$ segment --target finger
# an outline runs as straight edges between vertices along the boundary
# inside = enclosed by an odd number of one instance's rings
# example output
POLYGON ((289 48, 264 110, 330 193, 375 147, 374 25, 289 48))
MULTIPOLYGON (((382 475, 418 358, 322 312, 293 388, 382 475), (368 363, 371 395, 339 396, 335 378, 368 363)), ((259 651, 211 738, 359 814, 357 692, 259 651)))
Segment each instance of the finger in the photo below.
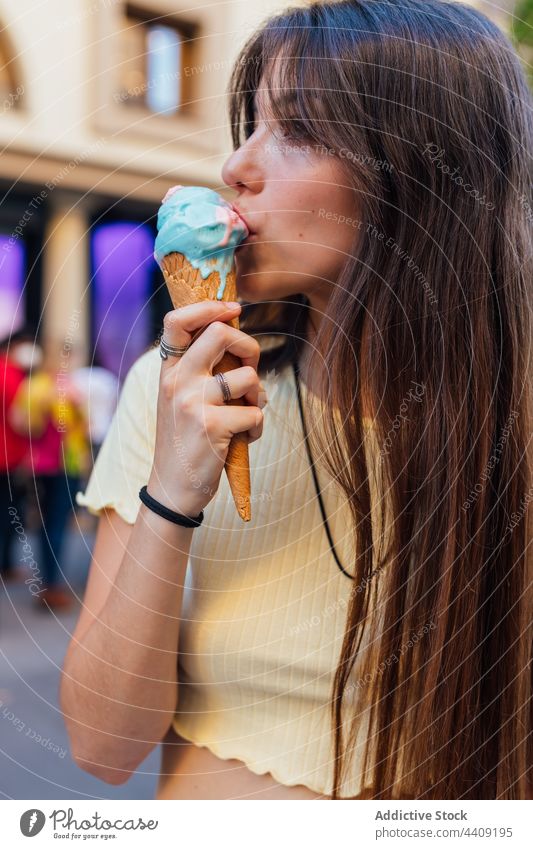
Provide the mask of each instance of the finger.
POLYGON ((241 433, 247 431, 256 431, 260 427, 263 420, 263 413, 258 407, 246 406, 227 405, 218 408, 216 413, 219 424, 225 431, 225 436, 230 437, 237 433, 241 433))
MULTIPOLYGON (((242 366, 244 367, 229 370, 224 372, 224 377, 229 387, 232 399, 242 399, 243 403, 247 402, 252 405, 257 406, 262 406, 258 403, 260 391, 262 387, 256 371, 252 366, 242 366)), ((205 403, 220 405, 224 404, 224 398, 221 385, 215 376, 206 378, 203 399, 205 403)), ((264 400, 265 394, 263 389, 262 397, 264 400)))
MULTIPOLYGON (((197 303, 191 304, 172 310, 165 314, 163 325, 163 335, 167 344, 178 347, 185 347, 191 344, 198 332, 214 321, 224 322, 234 319, 239 315, 241 308, 240 304, 230 307, 228 302, 204 300, 197 303)), ((179 357, 171 357, 163 362, 170 366, 174 364, 179 357)))
POLYGON ((187 359, 187 367, 195 372, 211 372, 214 367, 222 358, 227 350, 241 360, 244 366, 250 365, 257 371, 260 352, 259 342, 249 335, 220 321, 214 321, 205 329, 183 357, 187 359))
POLYGON ((260 424, 253 427, 248 430, 248 443, 255 442, 262 434, 263 430, 264 416, 261 420, 260 424))

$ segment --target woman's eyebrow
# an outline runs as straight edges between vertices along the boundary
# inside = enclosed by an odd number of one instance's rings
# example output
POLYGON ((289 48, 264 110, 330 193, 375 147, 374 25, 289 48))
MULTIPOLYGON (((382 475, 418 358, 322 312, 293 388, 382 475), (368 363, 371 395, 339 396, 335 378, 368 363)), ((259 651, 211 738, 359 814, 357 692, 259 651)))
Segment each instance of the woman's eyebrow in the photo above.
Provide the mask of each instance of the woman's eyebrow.
POLYGON ((272 101, 276 108, 281 108, 288 105, 292 105, 297 101, 297 96, 295 92, 291 90, 292 91, 285 91, 277 96, 272 98, 272 101))
MULTIPOLYGON (((296 102, 297 98, 296 92, 292 90, 286 90, 275 96, 271 94, 269 100, 274 108, 283 112, 283 109, 294 104, 296 102)), ((271 91, 268 89, 265 88, 261 89, 257 89, 252 98, 252 102, 251 106, 254 117, 258 115, 258 94, 261 98, 261 102, 262 104, 264 92, 271 91)))

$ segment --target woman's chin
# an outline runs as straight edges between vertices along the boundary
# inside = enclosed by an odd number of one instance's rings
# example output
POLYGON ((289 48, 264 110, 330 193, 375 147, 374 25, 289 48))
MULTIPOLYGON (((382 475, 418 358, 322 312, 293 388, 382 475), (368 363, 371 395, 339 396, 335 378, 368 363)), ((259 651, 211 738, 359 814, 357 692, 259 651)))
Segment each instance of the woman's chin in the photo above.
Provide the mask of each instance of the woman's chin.
POLYGON ((272 300, 268 295, 268 293, 264 293, 250 292, 247 290, 242 290, 238 289, 237 294, 238 298, 243 302, 253 304, 264 303, 268 301, 272 300))
POLYGON ((294 292, 287 290, 287 286, 280 284, 276 286, 273 285, 269 286, 265 285, 265 281, 257 277, 255 282, 251 278, 247 278, 240 283, 237 277, 237 296, 243 301, 250 303, 263 303, 275 301, 280 301, 295 294, 294 292))
POLYGON ((252 303, 269 300, 268 292, 260 284, 260 276, 252 274, 240 274, 237 270, 236 285, 238 297, 244 300, 252 303))
POLYGON ((236 285, 238 298, 251 303, 262 303, 282 299, 292 294, 290 287, 285 276, 273 271, 245 269, 244 263, 236 262, 236 285))
POLYGON ((270 290, 263 285, 262 287, 244 286, 239 286, 237 283, 237 295, 242 301, 255 304, 268 302, 280 299, 279 293, 270 290))

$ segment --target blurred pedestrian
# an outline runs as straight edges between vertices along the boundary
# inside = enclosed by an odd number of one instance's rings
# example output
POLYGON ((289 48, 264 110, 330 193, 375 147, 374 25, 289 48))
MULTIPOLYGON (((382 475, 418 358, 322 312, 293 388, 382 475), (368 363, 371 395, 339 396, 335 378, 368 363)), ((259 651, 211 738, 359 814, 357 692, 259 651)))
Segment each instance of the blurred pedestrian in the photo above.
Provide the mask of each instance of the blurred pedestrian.
POLYGON ((117 404, 119 389, 119 382, 116 376, 109 370, 94 363, 90 366, 82 367, 74 370, 71 376, 73 385, 79 390, 80 396, 83 400, 88 425, 92 459, 94 461, 107 433, 117 404))
POLYGON ((60 563, 65 533, 74 509, 74 497, 81 479, 87 472, 89 465, 88 428, 82 397, 70 379, 70 360, 68 348, 51 345, 45 351, 42 368, 28 376, 20 385, 13 404, 11 419, 13 426, 30 437, 30 448, 26 463, 35 483, 42 521, 40 532, 43 589, 36 597, 39 605, 51 608, 68 608, 73 600, 61 578, 60 563))
POLYGON ((10 424, 9 413, 18 390, 32 364, 41 364, 42 352, 39 346, 35 344, 32 333, 25 328, 0 342, 0 388, 2 403, 2 410, 0 420, 0 572, 3 580, 12 580, 15 576, 16 571, 13 564, 13 548, 17 534, 14 526, 23 521, 24 478, 21 474, 24 460, 29 448, 29 441, 27 435, 20 434, 10 424))

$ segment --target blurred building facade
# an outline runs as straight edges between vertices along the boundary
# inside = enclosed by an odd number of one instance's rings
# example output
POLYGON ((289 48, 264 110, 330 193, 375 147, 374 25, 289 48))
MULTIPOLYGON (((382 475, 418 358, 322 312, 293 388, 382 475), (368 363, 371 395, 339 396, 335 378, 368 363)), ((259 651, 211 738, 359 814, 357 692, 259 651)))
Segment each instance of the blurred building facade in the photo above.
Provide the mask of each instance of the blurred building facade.
MULTIPOLYGON (((53 4, 39 0, 0 0, 0 142, 3 150, 0 159, 0 337, 5 337, 24 322, 30 324, 44 341, 71 340, 86 363, 95 359, 122 377, 131 363, 150 343, 170 302, 151 254, 157 208, 168 187, 176 183, 199 184, 221 189, 220 169, 231 148, 225 90, 233 62, 245 38, 267 16, 291 3, 278 0, 227 0, 209 4, 195 0, 54 0, 53 4)), ((497 4, 472 2, 508 30, 513 2, 502 0, 497 4)))
POLYGON ((170 307, 151 253, 155 213, 163 195, 173 183, 199 184, 221 189, 220 169, 231 147, 225 93, 229 74, 239 46, 264 17, 284 5, 271 0, 207 3, 196 0, 140 0, 135 4, 119 0, 25 0, 0 0, 0 98, 2 155, 0 159, 0 336, 4 337, 26 320, 44 340, 72 338, 88 362, 93 354, 121 374, 149 340, 163 309, 170 307))

